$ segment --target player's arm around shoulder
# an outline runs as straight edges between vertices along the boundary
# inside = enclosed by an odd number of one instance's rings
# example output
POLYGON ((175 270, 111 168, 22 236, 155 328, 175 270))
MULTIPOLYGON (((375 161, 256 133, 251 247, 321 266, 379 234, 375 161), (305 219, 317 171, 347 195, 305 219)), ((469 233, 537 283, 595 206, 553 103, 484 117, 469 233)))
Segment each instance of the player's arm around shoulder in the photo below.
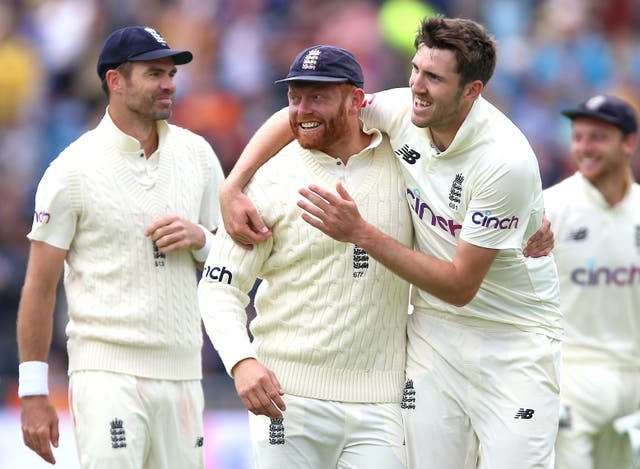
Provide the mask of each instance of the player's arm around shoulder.
POLYGON ((385 133, 392 134, 401 131, 406 119, 410 117, 410 108, 412 101, 411 89, 406 88, 396 88, 373 93, 366 93, 359 115, 367 128, 376 128, 385 133))

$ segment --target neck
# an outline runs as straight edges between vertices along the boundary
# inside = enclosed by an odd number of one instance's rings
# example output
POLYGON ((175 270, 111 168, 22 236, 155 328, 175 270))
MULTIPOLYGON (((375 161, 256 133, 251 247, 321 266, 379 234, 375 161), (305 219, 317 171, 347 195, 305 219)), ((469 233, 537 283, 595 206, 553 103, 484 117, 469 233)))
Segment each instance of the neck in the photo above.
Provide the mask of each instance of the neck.
POLYGON ((467 105, 464 101, 462 104, 461 110, 457 117, 447 122, 446 125, 429 127, 432 143, 441 151, 445 151, 450 146, 459 130, 467 117, 473 105, 473 101, 467 105))
POLYGON ((330 155, 341 160, 346 165, 350 157, 360 152, 370 144, 372 138, 370 134, 365 134, 363 131, 359 130, 356 137, 352 137, 348 139, 348 144, 343 146, 338 146, 338 151, 330 155))
POLYGON ((147 158, 157 150, 159 139, 156 120, 143 120, 129 113, 121 113, 109 106, 109 114, 113 122, 119 130, 137 140, 144 151, 147 158))
POLYGON ((609 205, 613 206, 621 202, 624 198, 629 188, 630 182, 629 174, 626 172, 619 172, 614 176, 601 181, 596 181, 592 182, 595 188, 599 190, 609 205))

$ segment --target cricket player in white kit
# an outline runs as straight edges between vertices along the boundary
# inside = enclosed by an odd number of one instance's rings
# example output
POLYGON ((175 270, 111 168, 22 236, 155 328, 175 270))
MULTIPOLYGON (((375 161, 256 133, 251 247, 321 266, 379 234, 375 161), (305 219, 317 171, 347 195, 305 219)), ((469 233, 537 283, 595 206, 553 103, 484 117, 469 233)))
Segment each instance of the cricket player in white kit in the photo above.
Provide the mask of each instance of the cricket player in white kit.
MULTIPOLYGON (((411 208, 419 251, 409 249, 365 222, 344 185, 337 184, 337 195, 315 184, 299 191, 307 200, 298 201, 304 220, 336 239, 356 244, 422 290, 412 293, 416 311, 409 321, 408 377, 403 396, 409 468, 524 468, 551 467, 559 406, 560 322, 557 273, 552 258, 526 259, 522 253, 525 238, 539 227, 543 211, 540 179, 535 155, 518 129, 479 95, 495 68, 495 45, 481 26, 471 20, 426 18, 417 37, 411 84, 413 99, 409 90, 395 90, 367 98, 362 116, 390 130, 393 149, 401 163, 406 198, 411 208)), ((255 134, 220 191, 224 220, 238 242, 249 244, 268 239, 270 232, 240 191, 248 175, 291 137, 279 111, 255 134)), ((529 239, 526 254, 550 252, 550 246, 541 246, 546 230, 539 230, 529 239)))
POLYGON ((25 444, 50 463, 56 462, 50 448, 58 443, 57 416, 47 394, 47 357, 51 338, 56 287, 64 265, 64 283, 68 307, 69 398, 81 468, 146 469, 204 468, 201 362, 202 331, 197 301, 196 267, 204 262, 219 216, 217 193, 224 174, 211 146, 201 137, 168 123, 174 96, 176 66, 192 61, 191 52, 170 49, 160 34, 150 27, 133 26, 117 30, 108 37, 98 60, 98 73, 110 101, 102 121, 71 144, 50 164, 37 189, 29 263, 18 315, 18 342, 20 354, 19 394, 22 399, 22 427, 25 444))
POLYGON ((557 241, 553 251, 559 270, 561 309, 564 317, 565 337, 563 348, 563 377, 561 399, 564 410, 556 445, 556 469, 629 469, 632 464, 630 443, 627 434, 618 434, 613 427, 614 420, 637 410, 640 398, 640 186, 632 180, 630 160, 637 148, 638 139, 636 113, 628 103, 613 96, 597 95, 562 113, 572 120, 571 155, 578 169, 573 175, 544 191, 546 213, 553 223, 557 241))
POLYGON ((495 53, 493 42, 476 22, 431 17, 423 21, 417 38, 409 89, 391 90, 369 96, 361 113, 363 121, 388 133, 403 172, 407 200, 411 208, 417 240, 414 252, 375 229, 358 214, 357 203, 343 190, 337 197, 316 186, 300 192, 311 202, 301 204, 313 217, 304 214, 305 220, 339 240, 353 242, 416 286, 411 294, 414 311, 408 325, 407 382, 403 406, 409 467, 428 467, 436 469, 476 467, 473 448, 479 444, 477 467, 492 469, 552 468, 559 406, 560 341, 562 334, 557 272, 552 257, 529 259, 522 254, 526 239, 540 227, 544 208, 537 160, 525 137, 507 118, 479 94, 494 69, 495 53))
POLYGON ((271 228, 273 236, 249 250, 237 245, 223 229, 216 235, 199 287, 200 308, 207 331, 250 414, 251 435, 256 467, 279 469, 373 468, 396 469, 406 468, 403 427, 400 407, 404 378, 409 284, 373 259, 357 245, 335 241, 301 220, 297 189, 314 182, 333 186, 340 181, 351 191, 369 220, 404 245, 413 245, 413 228, 396 161, 387 139, 379 131, 362 129, 357 115, 364 99, 362 69, 350 52, 331 46, 315 46, 301 52, 292 63, 288 77, 278 82, 287 82, 291 126, 297 139, 259 169, 245 190, 271 228), (257 317, 251 322, 252 342, 246 331, 248 295, 257 277, 263 279, 255 298, 257 317))

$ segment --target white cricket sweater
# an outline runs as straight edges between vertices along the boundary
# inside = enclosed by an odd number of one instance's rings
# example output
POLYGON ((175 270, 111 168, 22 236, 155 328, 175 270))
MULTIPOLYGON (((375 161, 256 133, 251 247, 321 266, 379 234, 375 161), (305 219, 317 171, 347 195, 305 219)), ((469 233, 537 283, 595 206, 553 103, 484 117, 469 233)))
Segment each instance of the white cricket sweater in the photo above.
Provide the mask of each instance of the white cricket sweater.
POLYGON ((195 262, 189 249, 162 255, 144 234, 145 226, 160 215, 175 214, 210 228, 216 226, 218 220, 217 193, 223 178, 222 170, 210 146, 200 136, 162 121, 157 124, 160 136, 158 149, 147 161, 138 141, 122 133, 113 123, 107 113, 99 125, 76 140, 53 161, 40 183, 36 197, 36 217, 29 237, 68 250, 65 266, 64 283, 69 308, 68 337, 69 371, 86 370, 105 370, 158 379, 201 379, 201 324, 197 301, 195 262))
POLYGON ((207 332, 229 372, 238 361, 254 356, 275 373, 286 393, 312 398, 349 402, 400 402, 404 380, 408 284, 353 244, 335 241, 301 219, 302 210, 297 207, 298 189, 315 183, 333 191, 340 179, 357 204, 363 217, 386 233, 407 245, 412 243, 413 229, 398 168, 386 138, 373 130, 375 136, 368 148, 350 158, 346 166, 322 152, 304 150, 294 141, 258 170, 246 190, 273 234, 269 239, 248 251, 236 245, 224 230, 219 231, 209 255, 199 287, 200 306, 207 332), (250 290, 257 276, 263 279, 255 299, 257 314, 250 327, 255 340, 251 343, 246 330, 246 307, 250 290))

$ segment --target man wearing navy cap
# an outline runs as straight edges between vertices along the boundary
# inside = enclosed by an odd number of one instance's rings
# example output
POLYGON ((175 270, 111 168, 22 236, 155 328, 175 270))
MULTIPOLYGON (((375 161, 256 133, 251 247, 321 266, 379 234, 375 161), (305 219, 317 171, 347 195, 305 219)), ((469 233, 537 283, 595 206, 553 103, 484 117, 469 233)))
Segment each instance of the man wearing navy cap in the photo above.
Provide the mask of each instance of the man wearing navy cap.
POLYGON ((628 103, 614 96, 597 95, 562 113, 571 120, 571 155, 577 167, 575 174, 544 191, 545 208, 556 232, 556 245, 553 251, 559 271, 561 309, 564 318, 563 375, 561 394, 563 409, 556 445, 556 468, 628 469, 633 466, 628 435, 617 434, 613 426, 613 420, 636 411, 640 401, 640 234, 640 186, 631 179, 630 159, 636 150, 638 141, 636 112, 628 103))
POLYGON ((186 130, 167 123, 174 102, 176 66, 192 61, 191 52, 171 49, 160 33, 150 27, 132 26, 115 31, 107 39, 98 59, 97 71, 109 101, 103 121, 68 146, 49 166, 37 189, 28 268, 18 313, 19 395, 22 400, 22 429, 25 444, 49 463, 56 462, 51 448, 59 446, 57 416, 48 395, 46 362, 51 339, 56 288, 62 269, 70 318, 67 326, 69 366, 69 398, 81 468, 148 469, 203 468, 203 396, 201 384, 201 326, 197 300, 196 268, 204 263, 219 218, 218 189, 223 180, 222 169, 210 145, 202 138, 186 130))
POLYGON ((289 122, 296 139, 257 171, 245 190, 272 231, 272 237, 248 250, 235 243, 222 227, 214 240, 199 287, 200 308, 207 331, 248 411, 256 467, 278 469, 373 468, 400 469, 406 467, 401 408, 404 375, 409 285, 355 245, 334 241, 303 221, 297 202, 298 188, 312 183, 334 186, 340 181, 350 192, 369 221, 407 246, 411 245, 414 234, 395 158, 386 137, 377 130, 364 128, 357 115, 364 98, 362 69, 351 53, 337 47, 322 45, 303 50, 295 59, 286 78, 275 82, 288 84, 289 122), (257 316, 250 325, 254 339, 252 343, 246 330, 248 294, 258 276, 263 279, 256 296, 257 316))

